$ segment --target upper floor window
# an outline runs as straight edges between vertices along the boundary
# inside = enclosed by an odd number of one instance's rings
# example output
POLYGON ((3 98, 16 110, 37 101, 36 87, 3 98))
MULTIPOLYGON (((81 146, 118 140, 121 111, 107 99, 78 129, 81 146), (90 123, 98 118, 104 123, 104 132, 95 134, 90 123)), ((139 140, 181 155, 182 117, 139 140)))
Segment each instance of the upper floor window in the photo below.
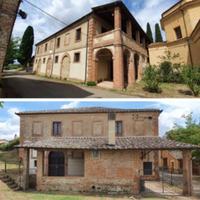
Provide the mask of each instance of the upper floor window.
POLYGON ((52 135, 55 136, 61 136, 61 122, 53 122, 53 128, 52 135))
POLYGON ((57 42, 56 47, 59 48, 60 46, 60 38, 57 38, 57 42))
POLYGON ((123 122, 121 121, 116 121, 115 126, 116 132, 116 136, 122 136, 123 132, 123 122))
POLYGON ((46 58, 43 58, 43 63, 45 63, 46 62, 46 58))
POLYGON ((37 53, 38 55, 40 51, 40 47, 38 47, 37 49, 37 53))
POLYGON ((46 43, 45 46, 45 52, 46 52, 48 47, 48 43, 46 43))
POLYGON ((80 53, 78 52, 79 53, 75 53, 74 56, 74 62, 80 62, 80 53))
POLYGON ((70 34, 69 33, 65 35, 65 41, 64 42, 65 46, 69 45, 70 41, 70 34))
POLYGON ((76 31, 76 41, 80 41, 81 39, 81 28, 78 28, 76 31))
POLYGON ((182 34, 181 27, 179 26, 174 29, 177 39, 181 39, 182 38, 182 34))
POLYGON ((55 56, 55 63, 58 63, 59 57, 57 56, 55 56))

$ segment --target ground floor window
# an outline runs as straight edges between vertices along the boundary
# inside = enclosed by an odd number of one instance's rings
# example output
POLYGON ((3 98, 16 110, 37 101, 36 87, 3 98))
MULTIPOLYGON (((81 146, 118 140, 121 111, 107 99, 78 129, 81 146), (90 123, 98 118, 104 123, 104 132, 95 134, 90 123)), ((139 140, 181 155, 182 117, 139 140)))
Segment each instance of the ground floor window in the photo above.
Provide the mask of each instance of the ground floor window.
POLYGON ((144 175, 152 175, 152 162, 144 162, 143 165, 143 171, 144 175))

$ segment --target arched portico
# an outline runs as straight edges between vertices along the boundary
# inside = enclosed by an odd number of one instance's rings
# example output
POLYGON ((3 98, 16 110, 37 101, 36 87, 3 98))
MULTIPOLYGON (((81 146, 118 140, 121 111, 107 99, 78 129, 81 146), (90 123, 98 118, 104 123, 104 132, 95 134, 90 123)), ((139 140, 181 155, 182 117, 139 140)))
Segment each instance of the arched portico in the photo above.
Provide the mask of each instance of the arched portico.
POLYGON ((69 79, 70 71, 70 56, 69 54, 65 54, 62 59, 61 62, 60 77, 62 80, 66 80, 69 79))
POLYGON ((99 49, 101 50, 97 51, 95 58, 96 72, 96 78, 97 82, 109 81, 113 82, 113 55, 110 49, 105 48, 103 49, 99 49))
POLYGON ((52 67, 52 58, 48 58, 46 66, 46 75, 47 77, 51 77, 52 69, 53 65, 52 67))

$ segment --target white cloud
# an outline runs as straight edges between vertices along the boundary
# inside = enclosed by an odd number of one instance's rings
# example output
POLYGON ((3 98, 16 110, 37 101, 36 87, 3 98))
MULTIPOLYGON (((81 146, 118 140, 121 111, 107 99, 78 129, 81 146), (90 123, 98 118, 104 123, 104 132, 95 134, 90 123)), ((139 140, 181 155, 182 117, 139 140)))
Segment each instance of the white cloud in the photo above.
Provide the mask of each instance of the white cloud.
POLYGON ((78 108, 80 106, 80 102, 76 101, 66 104, 62 105, 61 108, 62 109, 67 109, 74 108, 78 108))
POLYGON ((17 108, 10 108, 10 110, 9 108, 7 112, 9 116, 9 117, 5 120, 4 121, 0 119, 0 138, 7 139, 13 139, 15 135, 18 135, 19 137, 19 127, 20 123, 18 122, 20 122, 19 117, 14 113, 19 112, 19 109, 17 108))

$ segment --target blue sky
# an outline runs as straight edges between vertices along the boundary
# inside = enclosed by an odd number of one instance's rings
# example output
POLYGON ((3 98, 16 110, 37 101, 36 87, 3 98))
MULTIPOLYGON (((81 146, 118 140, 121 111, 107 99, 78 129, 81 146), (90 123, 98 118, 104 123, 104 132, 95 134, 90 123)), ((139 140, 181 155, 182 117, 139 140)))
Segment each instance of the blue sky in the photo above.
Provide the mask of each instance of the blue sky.
POLYGON ((27 102, 22 101, 18 102, 5 102, 3 109, 0 109, 0 138, 12 139, 15 134, 19 135, 19 117, 14 113, 21 111, 41 110, 58 109, 84 107, 98 106, 105 107, 128 108, 155 108, 163 110, 162 114, 160 116, 159 121, 160 126, 159 128, 160 136, 163 136, 165 132, 173 128, 175 122, 183 126, 185 121, 183 116, 191 113, 192 112, 195 119, 199 122, 200 116, 200 100, 192 100, 172 99, 174 100, 162 99, 164 100, 144 101, 129 101, 131 100, 123 101, 103 101, 99 100, 95 101, 57 101, 51 102, 53 101, 27 102))
MULTIPOLYGON (((112 0, 42 0, 44 1, 38 0, 27 0, 30 1, 47 12, 68 24, 81 17, 86 13, 90 12, 91 8, 92 7, 114 1, 112 0)), ((28 4, 27 5, 26 0, 21 4, 20 9, 24 10, 28 15, 27 19, 23 20, 18 16, 14 27, 13 36, 17 36, 21 37, 24 31, 28 25, 33 26, 35 31, 35 44, 65 26, 55 21, 47 16, 43 14, 28 4)), ((161 17, 162 13, 178 1, 179 0, 124 0, 124 2, 134 16, 140 24, 145 31, 146 29, 146 23, 150 21, 152 28, 153 32, 155 23, 159 22, 161 17)))

